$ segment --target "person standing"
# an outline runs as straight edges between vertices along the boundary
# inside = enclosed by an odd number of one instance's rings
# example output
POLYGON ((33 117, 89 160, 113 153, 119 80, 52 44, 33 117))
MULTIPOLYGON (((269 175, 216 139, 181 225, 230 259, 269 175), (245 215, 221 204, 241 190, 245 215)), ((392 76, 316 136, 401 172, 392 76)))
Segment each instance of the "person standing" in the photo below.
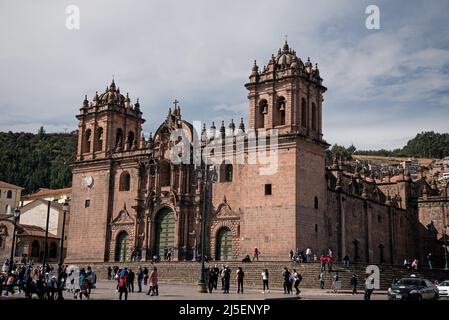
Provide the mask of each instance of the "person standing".
POLYGON ((313 257, 312 252, 313 251, 309 248, 307 248, 306 251, 306 259, 307 263, 311 262, 313 257))
POLYGON ((282 273, 283 281, 284 294, 286 294, 290 293, 290 272, 289 272, 287 267, 284 267, 284 269, 282 273))
POLYGON ((213 286, 215 290, 217 290, 218 284, 218 279, 220 271, 220 269, 219 269, 217 264, 215 264, 213 269, 214 273, 214 286, 213 286))
POLYGON ((319 276, 320 285, 320 289, 324 289, 325 285, 324 277, 324 273, 322 271, 319 276))
POLYGON ((259 255, 260 253, 258 248, 256 246, 254 249, 253 257, 253 261, 257 260, 258 262, 259 260, 259 255))
POLYGON ((230 286, 230 282, 231 272, 230 268, 226 265, 224 269, 224 292, 225 294, 229 294, 230 286))
POLYGON ((209 265, 206 269, 206 276, 208 292, 211 293, 212 293, 214 287, 215 277, 215 272, 213 267, 212 269, 209 265))
POLYGON ((332 284, 331 288, 334 292, 335 293, 337 292, 338 288, 338 283, 339 279, 338 272, 332 277, 332 284))
POLYGON ((328 272, 331 273, 332 271, 333 260, 332 255, 328 255, 326 259, 327 264, 328 268, 328 272))
POLYGON ((143 275, 143 271, 141 267, 140 266, 137 274, 138 290, 139 293, 142 292, 142 285, 143 275))
POLYGON ((260 274, 262 275, 263 287, 263 292, 264 294, 266 289, 269 294, 269 274, 268 269, 264 269, 264 271, 260 274))
POLYGON ((432 269, 432 255, 430 252, 427 256, 427 261, 429 269, 432 269))
POLYGON ((240 291, 243 295, 243 287, 244 273, 241 267, 239 267, 236 274, 236 278, 238 287, 238 289, 237 293, 240 293, 240 291))
POLYGON ((225 286, 225 276, 226 270, 224 269, 226 269, 224 265, 222 265, 222 268, 220 272, 221 279, 222 285, 221 290, 224 290, 225 286))
POLYGON ((128 280, 127 278, 128 284, 128 289, 130 293, 133 292, 134 292, 134 286, 135 274, 132 270, 131 268, 128 273, 128 280))
POLYGON ((107 270, 107 274, 108 280, 111 280, 112 278, 112 267, 110 266, 108 266, 107 270))
POLYGON ((302 280, 302 278, 301 274, 294 269, 293 268, 293 273, 294 287, 296 291, 296 295, 299 295, 300 291, 299 289, 299 285, 302 280))
POLYGON ((148 271, 147 267, 144 267, 143 271, 143 275, 144 285, 147 286, 149 275, 149 269, 148 271))
POLYGON ((118 291, 119 289, 119 300, 122 300, 122 296, 124 293, 124 300, 126 301, 128 297, 128 273, 124 271, 119 276, 118 291))
POLYGON ((349 267, 350 259, 348 255, 345 255, 343 259, 343 261, 344 267, 348 268, 349 267))
POLYGON ((418 268, 418 260, 416 259, 414 259, 411 265, 413 269, 417 270, 418 268))
POLYGON ((327 263, 326 257, 322 254, 320 257, 320 271, 323 272, 325 271, 326 267, 326 261, 327 263))
POLYGON ((367 280, 369 280, 367 276, 365 279, 365 287, 364 300, 371 300, 371 296, 374 290, 372 287, 372 284, 367 280))
POLYGON ((358 280, 356 276, 356 274, 353 274, 351 278, 350 283, 352 290, 352 295, 358 294, 357 293, 357 286, 358 280))

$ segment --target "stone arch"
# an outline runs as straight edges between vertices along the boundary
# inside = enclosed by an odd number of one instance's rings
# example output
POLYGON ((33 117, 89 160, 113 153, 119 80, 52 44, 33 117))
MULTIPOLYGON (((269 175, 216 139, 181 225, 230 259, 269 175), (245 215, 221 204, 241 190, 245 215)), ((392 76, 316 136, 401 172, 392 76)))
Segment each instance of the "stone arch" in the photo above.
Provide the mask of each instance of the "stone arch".
POLYGON ((275 122, 274 125, 276 126, 281 125, 285 125, 285 119, 286 105, 286 101, 285 97, 281 96, 277 98, 276 105, 274 109, 274 113, 273 118, 275 122))
POLYGON ((92 132, 91 129, 88 129, 85 131, 84 138, 83 153, 89 153, 91 149, 92 136, 92 132))
POLYGON ((123 146, 123 130, 120 128, 119 127, 116 131, 116 139, 115 146, 116 150, 121 150, 123 146))
POLYGON ((263 99, 259 101, 258 107, 256 111, 256 115, 257 123, 256 128, 264 128, 265 126, 265 116, 268 112, 268 101, 265 99, 263 99))
POLYGON ((130 189, 130 179, 131 181, 130 174, 127 172, 129 171, 124 171, 120 174, 119 183, 119 191, 129 191, 130 189))
POLYGON ((174 249, 176 246, 176 217, 175 210, 169 206, 164 205, 155 210, 152 221, 153 223, 153 232, 154 236, 153 247, 154 248, 153 252, 163 258, 165 248, 170 249, 174 249))
POLYGON ((135 145, 135 135, 133 131, 129 131, 127 137, 127 149, 129 150, 134 149, 135 145))
POLYGON ((103 132, 103 128, 101 127, 100 126, 97 130, 95 142, 94 149, 94 151, 102 151, 103 149, 103 139, 104 135, 103 132))
POLYGON ((231 231, 232 235, 232 255, 231 260, 236 260, 239 255, 239 219, 230 219, 228 220, 215 221, 212 225, 210 231, 210 239, 211 257, 216 258, 217 252, 216 253, 217 245, 217 238, 221 228, 227 228, 231 231))

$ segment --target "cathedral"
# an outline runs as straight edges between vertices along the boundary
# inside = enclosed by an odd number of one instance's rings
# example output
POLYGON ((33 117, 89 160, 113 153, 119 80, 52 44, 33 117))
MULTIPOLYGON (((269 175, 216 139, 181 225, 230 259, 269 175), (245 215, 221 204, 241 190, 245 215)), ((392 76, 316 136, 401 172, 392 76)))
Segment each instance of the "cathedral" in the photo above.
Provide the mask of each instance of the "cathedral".
POLYGON ((310 248, 318 256, 330 247, 339 261, 346 255, 352 260, 369 263, 401 263, 405 258, 420 257, 430 250, 442 251, 441 246, 434 247, 438 233, 434 234, 422 220, 433 223, 442 217, 438 210, 437 218, 422 213, 423 200, 440 195, 423 177, 412 179, 407 172, 379 180, 361 173, 345 171, 339 159, 326 168, 325 155, 328 145, 323 138, 322 124, 323 96, 326 90, 317 65, 313 65, 309 59, 303 61, 286 42, 261 68, 255 61, 245 87, 248 91, 248 126, 242 121, 222 123, 218 130, 213 122, 209 129, 198 129, 182 117, 180 104, 176 101, 155 133, 145 139, 142 133, 143 116, 138 98, 133 104, 127 92, 124 96, 113 80, 103 93, 96 93, 90 102, 86 97, 77 116, 79 123, 78 149, 73 169, 71 210, 66 261, 75 263, 113 261, 145 261, 171 248, 173 260, 191 260, 201 253, 202 225, 204 225, 205 255, 215 260, 239 260, 258 247, 261 260, 286 260, 290 250, 310 248), (186 146, 193 149, 195 137, 201 136, 201 153, 211 141, 215 146, 214 153, 224 153, 225 147, 235 151, 237 139, 243 141, 243 148, 211 166, 188 162, 174 162, 175 144, 172 133, 181 130, 190 143, 186 146), (252 148, 259 142, 262 132, 272 132, 277 131, 276 151, 277 169, 274 174, 259 174, 263 163, 242 163, 236 157, 248 158, 252 148), (205 179, 204 172, 212 173, 213 179, 205 179))

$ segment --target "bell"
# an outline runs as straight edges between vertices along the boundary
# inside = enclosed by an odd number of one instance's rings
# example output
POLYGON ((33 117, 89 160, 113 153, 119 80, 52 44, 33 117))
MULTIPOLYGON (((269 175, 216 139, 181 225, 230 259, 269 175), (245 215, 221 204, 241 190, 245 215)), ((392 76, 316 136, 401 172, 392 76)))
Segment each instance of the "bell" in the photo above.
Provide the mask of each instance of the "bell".
POLYGON ((280 105, 280 109, 278 110, 282 111, 285 111, 285 103, 283 103, 280 105))
POLYGON ((268 106, 265 105, 263 108, 263 112, 262 110, 263 114, 267 114, 268 112, 268 106))

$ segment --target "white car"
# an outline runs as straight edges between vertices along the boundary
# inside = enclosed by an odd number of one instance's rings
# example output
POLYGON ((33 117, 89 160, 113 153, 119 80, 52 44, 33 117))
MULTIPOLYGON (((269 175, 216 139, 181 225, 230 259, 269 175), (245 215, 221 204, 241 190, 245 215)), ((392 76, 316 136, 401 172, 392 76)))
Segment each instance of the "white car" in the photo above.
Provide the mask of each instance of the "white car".
POLYGON ((446 280, 441 283, 437 285, 438 290, 440 299, 441 298, 449 298, 449 280, 446 280))

